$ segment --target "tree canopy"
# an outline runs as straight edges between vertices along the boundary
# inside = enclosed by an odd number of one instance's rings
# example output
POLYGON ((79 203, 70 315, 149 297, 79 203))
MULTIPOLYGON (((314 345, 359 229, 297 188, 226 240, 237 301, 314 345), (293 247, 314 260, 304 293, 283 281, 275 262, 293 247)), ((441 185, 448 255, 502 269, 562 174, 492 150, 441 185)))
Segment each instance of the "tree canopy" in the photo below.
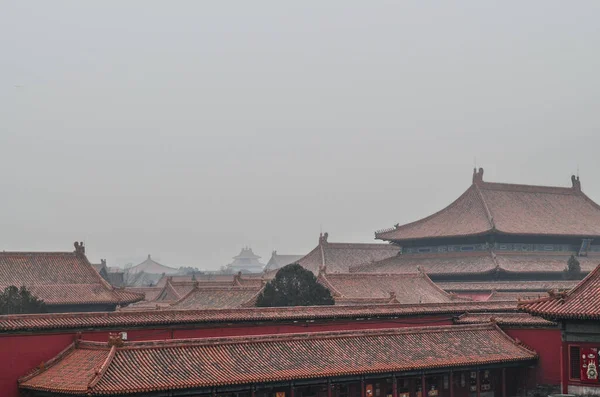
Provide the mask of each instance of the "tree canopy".
POLYGON ((306 306, 321 305, 333 305, 334 301, 329 290, 318 282, 314 274, 298 264, 290 264, 280 269, 277 273, 274 279, 267 283, 257 300, 256 307, 306 306))
POLYGON ((567 263, 567 267, 564 271, 564 276, 566 279, 573 280, 577 280, 581 278, 581 267, 579 261, 575 258, 574 254, 573 256, 572 254, 567 263))
POLYGON ((26 287, 22 286, 20 289, 15 286, 8 286, 4 290, 0 295, 0 314, 18 314, 41 313, 46 312, 46 306, 44 302, 33 295, 26 287))

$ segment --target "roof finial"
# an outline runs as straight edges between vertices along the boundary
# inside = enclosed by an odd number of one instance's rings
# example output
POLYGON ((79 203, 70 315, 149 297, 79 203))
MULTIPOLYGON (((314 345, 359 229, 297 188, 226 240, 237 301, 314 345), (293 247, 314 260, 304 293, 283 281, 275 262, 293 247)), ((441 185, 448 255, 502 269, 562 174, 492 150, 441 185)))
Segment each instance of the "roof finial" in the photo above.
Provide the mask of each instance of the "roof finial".
POLYGON ((74 242, 75 252, 78 255, 83 255, 85 254, 85 250, 84 243, 82 242, 76 242, 78 241, 74 242))
POLYGON ((475 168, 473 170, 473 184, 479 184, 483 183, 483 177, 484 169, 480 167, 479 169, 475 168))
POLYGON ((572 188, 576 191, 581 191, 581 185, 580 181, 579 176, 572 175, 571 178, 572 184, 572 188))
POLYGON ((328 235, 328 234, 326 231, 325 233, 321 233, 319 239, 319 244, 326 243, 327 243, 328 235))

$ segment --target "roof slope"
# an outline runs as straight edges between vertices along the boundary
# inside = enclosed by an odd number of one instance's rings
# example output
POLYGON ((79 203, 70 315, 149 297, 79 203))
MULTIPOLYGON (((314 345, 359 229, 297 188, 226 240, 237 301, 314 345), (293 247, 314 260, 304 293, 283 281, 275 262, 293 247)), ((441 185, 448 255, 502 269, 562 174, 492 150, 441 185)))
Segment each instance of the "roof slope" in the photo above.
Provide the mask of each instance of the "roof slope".
MULTIPOLYGON (((381 261, 352 267, 349 272, 388 273, 409 273, 421 270, 430 275, 446 275, 487 273, 496 272, 519 273, 562 273, 566 267, 568 259, 573 254, 569 252, 559 253, 487 251, 467 252, 408 254, 398 255, 381 261)), ((583 272, 590 272, 600 261, 600 255, 591 252, 587 257, 577 257, 583 272)))
POLYGON ((230 309, 242 307, 253 306, 256 299, 262 288, 250 287, 243 287, 233 286, 231 287, 197 287, 192 290, 185 296, 172 305, 171 308, 176 310, 183 309, 201 310, 202 309, 230 309))
POLYGON ((384 373, 437 368, 516 362, 529 362, 538 358, 535 353, 516 343, 493 324, 356 331, 324 332, 305 334, 291 334, 125 343, 121 348, 97 342, 79 342, 40 370, 20 379, 20 388, 75 394, 103 395, 166 390, 178 390, 225 385, 281 381, 299 379, 331 377, 367 373, 384 373))
POLYGON ((320 268, 326 267, 328 273, 347 273, 350 267, 361 264, 379 261, 397 255, 400 250, 397 246, 386 244, 343 243, 332 243, 328 242, 328 233, 324 233, 319 238, 319 245, 304 257, 297 261, 301 266, 317 275, 320 268))
POLYGON ((356 299, 367 298, 394 298, 399 304, 433 303, 449 302, 453 300, 452 296, 435 285, 424 273, 390 274, 365 273, 327 274, 321 272, 318 278, 319 282, 330 290, 334 298, 356 299))
POLYGON ((600 266, 598 266, 572 290, 564 293, 557 293, 553 294, 549 297, 523 303, 519 305, 521 309, 532 314, 554 319, 600 319, 600 266))
POLYGON ((0 252, 0 290, 12 285, 19 287, 24 285, 36 296, 49 305, 98 304, 125 304, 143 300, 143 295, 122 290, 116 290, 94 270, 87 258, 82 244, 77 243, 75 252, 0 252))
POLYGON ((573 186, 569 188, 483 182, 483 168, 473 174, 473 184, 454 202, 442 210, 430 216, 415 222, 376 232, 376 238, 396 242, 434 238, 472 236, 493 233, 520 235, 540 235, 559 236, 600 237, 600 207, 585 195, 581 190, 581 186, 578 178, 572 177, 573 186))

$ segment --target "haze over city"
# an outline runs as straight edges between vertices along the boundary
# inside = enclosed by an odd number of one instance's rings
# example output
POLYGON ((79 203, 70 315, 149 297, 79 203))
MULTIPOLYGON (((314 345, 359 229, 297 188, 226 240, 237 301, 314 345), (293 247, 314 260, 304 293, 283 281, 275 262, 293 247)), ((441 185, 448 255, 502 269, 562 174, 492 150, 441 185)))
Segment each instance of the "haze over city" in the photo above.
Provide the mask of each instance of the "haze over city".
POLYGON ((7 2, 0 9, 0 165, 2 172, 1 250, 71 251, 73 240, 84 240, 89 259, 106 258, 112 267, 144 259, 148 253, 165 265, 217 269, 248 245, 266 261, 274 248, 280 253, 305 254, 316 245, 320 230, 329 232, 329 241, 372 242, 374 230, 416 220, 443 208, 469 187, 473 166, 484 167, 486 181, 569 186, 571 174, 579 173, 584 193, 599 202, 600 186, 597 182, 600 140, 600 52, 599 2, 564 2, 556 1, 451 3, 321 2, 172 3, 147 1, 82 3, 54 1, 37 3, 7 2))

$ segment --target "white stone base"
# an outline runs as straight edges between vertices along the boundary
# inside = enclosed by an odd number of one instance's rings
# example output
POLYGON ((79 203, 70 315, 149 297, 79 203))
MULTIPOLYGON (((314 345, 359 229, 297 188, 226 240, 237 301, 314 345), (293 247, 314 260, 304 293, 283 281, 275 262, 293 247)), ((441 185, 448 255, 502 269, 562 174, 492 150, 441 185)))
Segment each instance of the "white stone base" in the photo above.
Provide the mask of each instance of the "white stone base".
POLYGON ((597 385, 599 386, 589 386, 573 385, 569 385, 568 388, 568 392, 569 394, 573 394, 579 396, 600 396, 600 384, 597 385))

